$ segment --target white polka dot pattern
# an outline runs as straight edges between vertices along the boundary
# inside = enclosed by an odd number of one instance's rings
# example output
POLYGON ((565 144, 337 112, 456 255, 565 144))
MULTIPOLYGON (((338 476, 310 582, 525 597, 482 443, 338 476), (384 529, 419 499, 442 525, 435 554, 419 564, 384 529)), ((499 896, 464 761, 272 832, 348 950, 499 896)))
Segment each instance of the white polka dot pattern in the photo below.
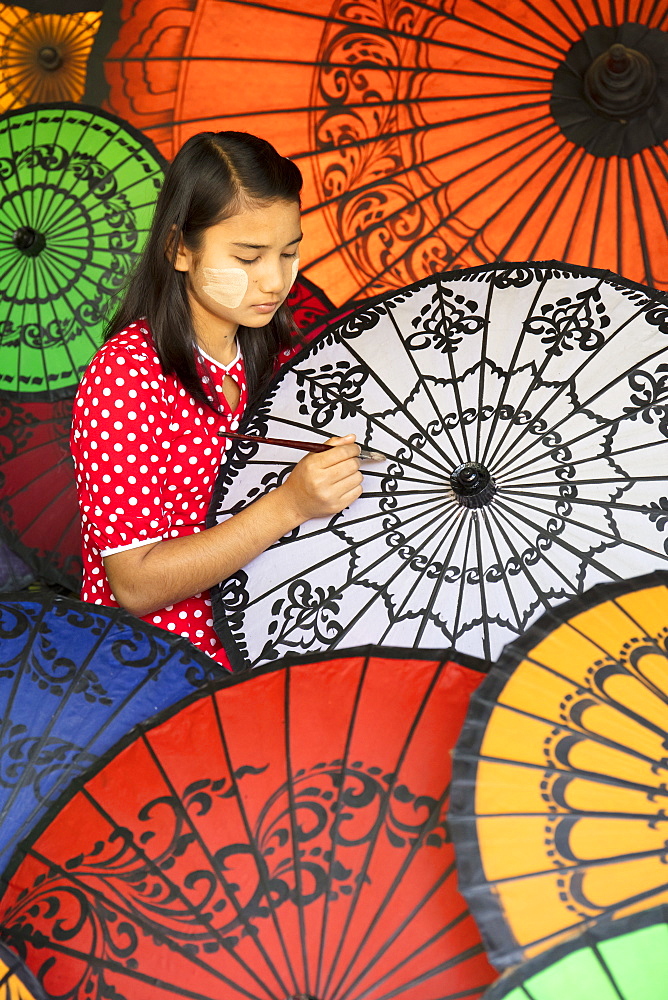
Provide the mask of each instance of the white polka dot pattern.
MULTIPOLYGON (((71 442, 82 521, 83 601, 118 607, 104 570, 103 555, 151 541, 191 534, 203 530, 217 471, 231 442, 219 433, 221 428, 236 430, 248 400, 242 357, 225 368, 207 356, 203 360, 224 406, 223 383, 226 373, 236 381, 240 391, 239 403, 233 414, 228 408, 219 416, 196 402, 174 375, 164 376, 146 325, 136 322, 107 342, 94 356, 80 383, 74 407, 71 442)), ((214 629, 209 596, 205 592, 146 616, 143 620, 185 637, 221 662, 226 660, 214 629)))

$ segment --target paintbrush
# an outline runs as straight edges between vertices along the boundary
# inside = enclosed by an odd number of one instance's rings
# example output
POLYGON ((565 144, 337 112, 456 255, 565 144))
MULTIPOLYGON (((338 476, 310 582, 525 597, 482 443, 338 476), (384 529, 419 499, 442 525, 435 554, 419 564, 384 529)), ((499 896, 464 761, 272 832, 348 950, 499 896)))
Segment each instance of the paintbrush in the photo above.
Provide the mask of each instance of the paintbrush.
MULTIPOLYGON (((240 440, 286 447, 314 453, 319 453, 327 451, 333 446, 322 443, 263 437, 220 429, 221 435, 234 440, 240 440)), ((374 451, 361 447, 360 456, 361 461, 384 461, 388 457, 378 451, 374 451)))

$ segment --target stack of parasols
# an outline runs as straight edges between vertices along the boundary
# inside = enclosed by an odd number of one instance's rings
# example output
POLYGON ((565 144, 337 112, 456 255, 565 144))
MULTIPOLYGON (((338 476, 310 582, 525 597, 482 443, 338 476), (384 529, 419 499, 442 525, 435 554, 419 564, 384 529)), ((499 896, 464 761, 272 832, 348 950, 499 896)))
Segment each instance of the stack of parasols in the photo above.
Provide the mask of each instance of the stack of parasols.
POLYGON ((228 677, 189 644, 118 612, 49 593, 7 594, 0 603, 1 664, 0 924, 4 941, 50 997, 356 999, 526 996, 548 1000, 558 993, 635 1000, 649 996, 664 973, 666 776, 668 768, 668 511, 660 459, 667 435, 668 300, 662 294, 599 271, 551 262, 444 272, 335 316, 286 364, 248 415, 217 482, 209 521, 228 517, 282 480, 296 458, 277 438, 318 445, 335 429, 354 432, 376 460, 366 463, 364 496, 341 515, 304 524, 219 587, 214 596, 217 625, 236 672, 228 677))
POLYGON ((0 350, 0 1000, 228 1000, 562 1000, 642 1000, 663 995, 668 977, 668 476, 668 301, 664 269, 666 148, 665 13, 613 0, 608 25, 596 3, 510 1, 501 8, 466 0, 445 5, 407 4, 320 2, 262 6, 262 30, 248 31, 253 5, 207 0, 195 6, 109 2, 104 9, 59 16, 6 6, 0 12, 0 350), (107 307, 142 247, 167 156, 198 128, 248 128, 285 146, 289 119, 306 179, 304 219, 313 253, 290 298, 303 338, 246 418, 216 482, 210 525, 235 514, 288 476, 298 449, 317 449, 333 433, 355 432, 366 453, 364 494, 350 509, 301 526, 214 590, 215 624, 235 671, 230 677, 190 644, 119 611, 79 602, 79 528, 68 439, 75 384, 102 336, 107 307), (246 80, 248 60, 298 75, 297 87, 231 88, 226 116, 219 116, 202 81, 213 63, 246 80), (85 74, 86 58, 107 46, 106 84, 85 74), (328 273, 343 305, 336 309, 314 281, 328 273), (196 121, 186 97, 205 93, 196 121), (293 61, 297 28, 305 37, 300 61, 293 61), (632 82, 633 100, 620 95, 620 78, 632 82))

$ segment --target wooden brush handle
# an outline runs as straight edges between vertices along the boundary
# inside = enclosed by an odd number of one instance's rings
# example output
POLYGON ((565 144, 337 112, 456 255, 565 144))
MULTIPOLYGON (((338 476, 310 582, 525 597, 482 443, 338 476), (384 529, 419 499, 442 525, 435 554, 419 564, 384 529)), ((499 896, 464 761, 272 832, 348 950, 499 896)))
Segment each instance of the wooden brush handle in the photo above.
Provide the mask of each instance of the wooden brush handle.
MULTIPOLYGON (((289 439, 272 438, 243 434, 239 432, 220 430, 222 435, 231 439, 248 441, 296 449, 313 453, 320 453, 328 450, 333 446, 322 443, 289 439)), ((383 461, 387 456, 361 447, 360 458, 367 461, 383 461)))

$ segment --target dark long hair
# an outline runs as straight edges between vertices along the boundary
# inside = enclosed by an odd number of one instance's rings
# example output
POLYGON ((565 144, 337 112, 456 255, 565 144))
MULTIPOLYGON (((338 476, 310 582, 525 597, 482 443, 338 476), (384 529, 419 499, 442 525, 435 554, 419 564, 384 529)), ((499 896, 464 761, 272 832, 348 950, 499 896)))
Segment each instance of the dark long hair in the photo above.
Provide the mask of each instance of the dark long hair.
MULTIPOLYGON (((199 377, 196 364, 196 342, 187 290, 187 273, 174 268, 180 238, 191 253, 199 252, 206 229, 241 211, 245 205, 278 200, 298 202, 302 184, 301 172, 293 162, 279 154, 268 141, 243 132, 200 132, 185 143, 169 166, 156 206, 151 230, 143 252, 126 287, 123 299, 106 327, 105 340, 140 318, 146 316, 164 372, 176 375, 193 397, 203 403, 212 403, 199 377)), ((290 310, 283 303, 267 326, 252 330, 241 325, 237 331, 237 338, 243 355, 249 396, 255 397, 271 378, 279 352, 290 344, 294 326, 290 310)))

